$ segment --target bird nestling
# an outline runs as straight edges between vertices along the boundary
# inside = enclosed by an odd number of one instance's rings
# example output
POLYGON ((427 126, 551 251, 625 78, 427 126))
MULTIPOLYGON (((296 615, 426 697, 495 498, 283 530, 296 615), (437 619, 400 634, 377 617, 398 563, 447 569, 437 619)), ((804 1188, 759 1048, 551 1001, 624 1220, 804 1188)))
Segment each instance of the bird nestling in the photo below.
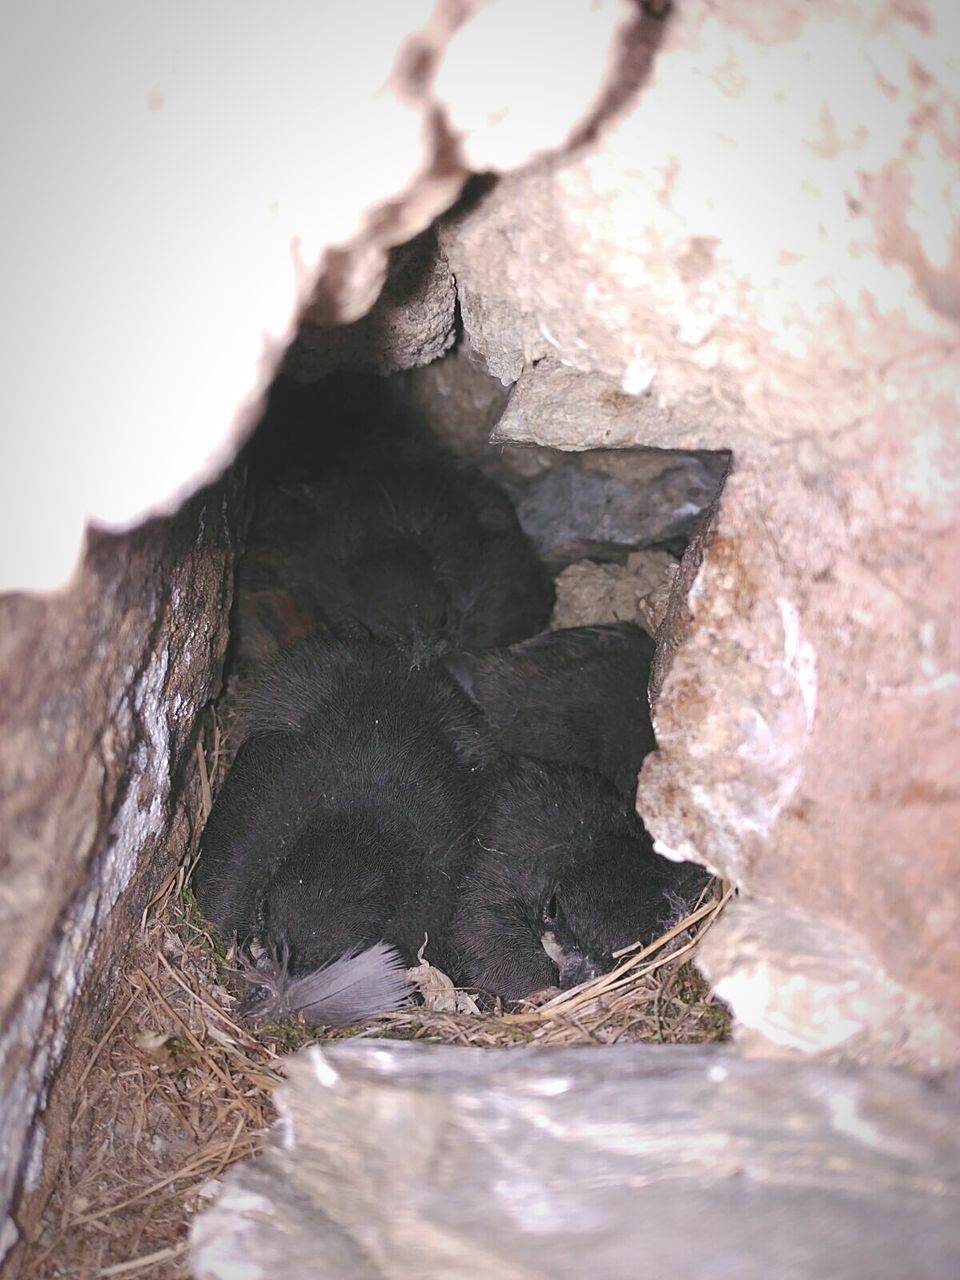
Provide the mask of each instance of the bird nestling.
MULTIPOLYGON (((443 969, 451 967, 449 928, 476 824, 485 801, 491 753, 480 715, 443 669, 413 669, 402 656, 378 645, 311 639, 286 652, 249 696, 245 715, 246 737, 212 808, 193 881, 200 908, 225 941, 235 936, 243 949, 256 938, 267 954, 265 987, 277 987, 287 1006, 297 1001, 288 984, 337 961, 353 959, 352 975, 375 973, 375 990, 386 991, 390 955, 360 955, 384 943, 407 965, 414 965, 425 933, 431 938, 429 959, 443 969)), ((314 1006, 328 984, 299 988, 314 1006)), ((370 1003, 366 997, 352 1012, 366 1017, 370 1003)), ((349 1001, 340 1001, 338 1019, 351 1012, 349 1001)), ((313 1017, 330 1016, 314 1007, 313 1017)))
POLYGON ((417 664, 454 649, 475 650, 512 643, 545 627, 553 604, 553 584, 521 528, 509 499, 492 480, 453 459, 433 442, 400 439, 360 449, 317 478, 276 484, 261 492, 238 578, 239 657, 242 664, 253 665, 303 634, 326 630, 342 638, 372 639, 401 649, 417 664))
POLYGON ((656 746, 646 693, 656 643, 640 626, 630 622, 577 627, 543 634, 510 646, 478 654, 454 654, 444 660, 448 668, 483 713, 500 748, 510 754, 587 767, 601 773, 614 783, 632 806, 641 762, 656 746))
POLYGON ((547 986, 572 987, 614 967, 614 952, 635 942, 646 945, 683 914, 710 878, 699 865, 673 863, 657 854, 640 818, 627 809, 614 786, 598 773, 578 767, 517 759, 503 780, 478 829, 479 853, 469 869, 452 933, 463 984, 511 1002, 547 986))

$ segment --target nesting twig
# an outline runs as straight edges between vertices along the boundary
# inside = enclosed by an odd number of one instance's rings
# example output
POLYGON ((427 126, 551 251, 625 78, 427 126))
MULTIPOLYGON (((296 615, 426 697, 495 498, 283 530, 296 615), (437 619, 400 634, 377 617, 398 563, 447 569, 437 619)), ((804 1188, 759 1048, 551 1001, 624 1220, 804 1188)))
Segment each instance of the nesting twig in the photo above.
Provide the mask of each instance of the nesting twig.
MULTIPOLYGON (((255 1154, 274 1115, 271 1093, 283 1074, 283 1056, 311 1041, 370 1035, 449 1044, 509 1048, 528 1045, 609 1044, 633 1040, 691 1041, 722 1038, 728 1019, 689 960, 730 896, 729 890, 702 904, 650 946, 626 952, 615 970, 539 1005, 510 1012, 480 1013, 467 999, 434 999, 435 1008, 410 1006, 371 1020, 364 1028, 321 1031, 294 1020, 255 1031, 236 1020, 236 999, 226 990, 230 975, 223 952, 197 915, 186 883, 196 854, 196 842, 184 864, 170 876, 146 910, 121 976, 116 1011, 96 1044, 78 1084, 78 1109, 66 1165, 23 1274, 33 1280, 86 1280, 110 1276, 152 1280, 189 1280, 186 1235, 198 1200, 231 1163, 255 1154)), ((230 732, 211 724, 196 787, 194 826, 198 837, 231 754, 230 732)))

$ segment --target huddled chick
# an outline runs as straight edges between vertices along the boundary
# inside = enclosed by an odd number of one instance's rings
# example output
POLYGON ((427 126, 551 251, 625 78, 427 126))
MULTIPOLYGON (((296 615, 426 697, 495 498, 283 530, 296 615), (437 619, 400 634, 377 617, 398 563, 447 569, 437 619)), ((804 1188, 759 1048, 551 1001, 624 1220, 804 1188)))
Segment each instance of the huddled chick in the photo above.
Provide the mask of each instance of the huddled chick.
POLYGON ((399 655, 369 642, 352 644, 312 637, 284 653, 249 697, 245 714, 245 739, 218 795, 205 830, 193 884, 200 908, 222 937, 246 947, 256 939, 266 954, 257 980, 279 998, 262 1011, 287 1011, 298 1003, 288 983, 345 957, 356 959, 310 987, 311 1018, 322 1023, 335 1019, 329 1000, 352 974, 362 984, 352 1004, 340 997, 335 1020, 349 1022, 392 1006, 407 993, 396 981, 397 964, 412 965, 427 935, 436 964, 455 967, 446 942, 486 792, 491 753, 480 715, 442 668, 415 669, 399 655), (336 980, 336 992, 323 984, 336 980))
POLYGON ((488 994, 512 1000, 545 986, 571 987, 613 967, 616 951, 633 943, 648 944, 695 899, 709 879, 699 866, 672 863, 654 852, 652 840, 632 806, 642 759, 657 747, 647 702, 647 682, 656 644, 640 626, 625 622, 573 628, 540 635, 507 648, 479 655, 453 654, 445 663, 483 713, 501 753, 514 761, 502 769, 502 782, 478 829, 479 851, 468 872, 454 931, 464 982, 488 994))
POLYGON ((617 951, 636 943, 646 945, 682 916, 709 879, 700 866, 672 863, 654 852, 652 840, 641 821, 607 779, 591 769, 520 758, 504 775, 495 797, 478 828, 478 852, 469 865, 454 925, 454 944, 464 985, 511 1002, 547 987, 570 988, 613 968, 617 951))
POLYGON ((585 766, 602 774, 632 803, 642 760, 657 747, 647 701, 647 688, 655 647, 653 639, 638 624, 623 622, 571 628, 542 634, 508 647, 480 654, 455 654, 446 659, 446 665, 482 711, 502 752, 548 761, 585 766))
POLYGON ((545 627, 553 605, 553 584, 521 528, 509 499, 495 483, 431 445, 403 439, 360 449, 318 478, 278 484, 260 494, 238 580, 239 660, 254 664, 277 652, 285 643, 323 628, 343 638, 376 640, 403 650, 418 664, 451 650, 473 651, 512 643, 545 627))
POLYGON ((322 475, 273 481, 263 489, 238 583, 239 662, 257 675, 246 696, 242 745, 213 806, 193 881, 200 907, 221 936, 239 942, 253 990, 246 1012, 261 1019, 297 1011, 316 1024, 345 1025, 397 1006, 411 997, 405 974, 427 939, 427 958, 461 984, 510 1001, 548 985, 570 986, 612 966, 619 947, 649 941, 701 891, 706 873, 659 858, 632 804, 640 764, 655 745, 645 694, 654 642, 632 623, 540 634, 552 606, 553 587, 500 488, 414 433, 339 449, 322 475))

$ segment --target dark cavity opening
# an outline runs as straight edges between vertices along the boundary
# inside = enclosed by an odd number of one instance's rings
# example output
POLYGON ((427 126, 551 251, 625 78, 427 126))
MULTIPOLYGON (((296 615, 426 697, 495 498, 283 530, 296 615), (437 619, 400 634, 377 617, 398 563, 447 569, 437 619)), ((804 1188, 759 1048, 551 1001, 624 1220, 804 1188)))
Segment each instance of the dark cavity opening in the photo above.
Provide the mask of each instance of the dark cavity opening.
MULTIPOLYGON (((293 1013, 316 1025, 360 1023, 388 1009, 438 997, 405 984, 404 972, 426 961, 464 991, 439 997, 440 1007, 468 1016, 534 1006, 602 975, 697 908, 714 888, 700 868, 659 857, 633 806, 640 763, 655 747, 647 691, 658 633, 681 559, 718 500, 730 455, 641 448, 568 451, 489 440, 511 392, 483 372, 462 344, 431 370, 389 375, 335 372, 310 383, 284 373, 274 381, 263 417, 239 460, 248 496, 243 553, 239 560, 224 692, 218 710, 230 780, 217 801, 194 881, 200 905, 245 974, 236 988, 255 1022, 293 1013), (424 719, 429 744, 402 737, 411 718, 424 719), (349 994, 330 1004, 331 973, 349 994), (477 713, 484 743, 470 739, 477 713), (486 777, 481 800, 469 789, 486 777)), ((679 966, 670 981, 681 1010, 711 1003, 693 968, 679 966)), ((715 1004, 705 1022, 659 1038, 717 1038, 724 1014, 715 1004)))

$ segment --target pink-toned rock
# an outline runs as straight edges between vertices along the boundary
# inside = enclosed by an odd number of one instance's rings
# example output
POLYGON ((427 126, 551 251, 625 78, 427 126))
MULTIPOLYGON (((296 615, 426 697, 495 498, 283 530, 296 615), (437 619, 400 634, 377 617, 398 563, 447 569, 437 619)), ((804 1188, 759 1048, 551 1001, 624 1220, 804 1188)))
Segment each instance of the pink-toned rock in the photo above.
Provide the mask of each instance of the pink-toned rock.
POLYGON ((678 5, 669 22, 644 29, 662 37, 641 91, 600 134, 595 145, 504 178, 482 204, 450 225, 443 240, 458 280, 466 334, 495 374, 512 382, 525 365, 551 352, 571 368, 610 375, 629 393, 647 392, 674 433, 718 431, 741 448, 852 419, 890 361, 954 343, 950 272, 958 247, 955 192, 958 139, 951 98, 955 81, 948 49, 956 47, 960 20, 946 0, 908 11, 849 2, 823 14, 793 0, 770 7, 762 23, 751 6, 678 5), (890 238, 891 212, 874 193, 891 182, 898 192, 900 238, 890 238))
MULTIPOLYGON (((887 384, 899 394, 869 419, 822 447, 783 451, 773 464, 731 477, 690 601, 691 626, 666 675, 655 713, 661 752, 643 768, 639 803, 664 847, 698 855, 750 893, 859 934, 894 983, 940 1004, 943 1045, 924 1037, 932 1058, 958 1056, 960 941, 955 925, 960 916, 960 790, 956 787, 960 694, 960 636, 955 605, 960 534, 951 520, 951 493, 957 481, 956 451, 946 446, 960 418, 960 401, 944 397, 943 374, 914 375, 887 384)), ((712 973, 722 974, 722 922, 713 941, 712 973)))
POLYGON ((785 1043, 923 1065, 960 1058, 960 788, 960 643, 957 564, 960 553, 960 380, 956 318, 960 150, 955 101, 958 12, 945 2, 907 9, 846 4, 825 13, 800 4, 679 7, 667 27, 644 88, 589 148, 509 177, 442 233, 472 344, 494 374, 520 380, 498 431, 500 438, 575 448, 634 445, 731 449, 735 460, 713 531, 680 576, 691 597, 675 599, 658 666, 655 718, 661 750, 644 764, 638 806, 664 849, 702 860, 740 885, 741 897, 709 942, 709 971, 760 1033, 785 1043), (832 988, 857 985, 845 1036, 817 1035, 806 1022, 829 963, 832 988), (757 982, 744 981, 744 932, 762 907, 767 1001, 757 1017, 757 982), (792 934, 837 941, 830 956, 792 958, 773 925, 777 908, 806 923, 792 934), (862 976, 874 965, 872 996, 862 976))

